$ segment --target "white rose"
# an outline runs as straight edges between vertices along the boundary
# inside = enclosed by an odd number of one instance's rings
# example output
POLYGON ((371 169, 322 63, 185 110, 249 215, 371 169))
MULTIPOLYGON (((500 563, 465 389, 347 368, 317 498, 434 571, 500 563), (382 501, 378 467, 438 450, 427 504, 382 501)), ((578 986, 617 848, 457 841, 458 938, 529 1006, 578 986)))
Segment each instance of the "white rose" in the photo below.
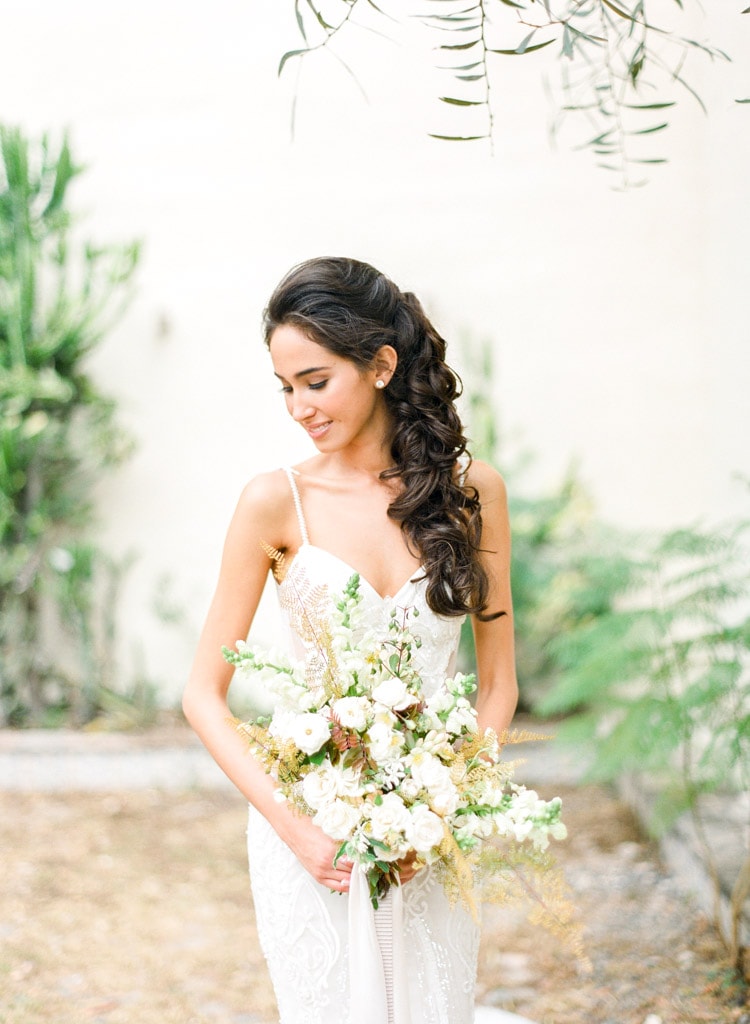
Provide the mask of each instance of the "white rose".
POLYGON ((430 789, 442 788, 450 784, 450 773, 447 767, 435 756, 422 750, 415 750, 410 758, 411 775, 414 780, 421 788, 430 789))
POLYGON ((459 796, 455 788, 451 783, 445 786, 438 788, 430 788, 428 791, 430 805, 434 811, 442 817, 452 814, 456 811, 459 805, 459 796))
POLYGON ((389 725, 379 723, 372 726, 368 731, 369 750, 372 758, 379 763, 398 758, 402 750, 402 738, 400 733, 389 725))
POLYGON ((333 705, 333 711, 343 727, 360 731, 365 730, 371 707, 370 701, 365 697, 344 697, 335 701, 333 705))
POLYGON ((315 713, 308 713, 295 716, 291 726, 291 738, 299 749, 307 755, 317 752, 330 737, 330 726, 328 720, 315 713))
POLYGON ((418 804, 412 810, 410 816, 411 820, 407 832, 407 837, 411 846, 419 853, 428 853, 442 841, 444 834, 444 829, 441 819, 424 804, 418 804))
POLYGON ((411 817, 400 796, 393 791, 383 796, 381 803, 373 805, 370 810, 370 815, 372 834, 375 838, 384 841, 389 834, 407 833, 411 823, 411 817))
POLYGON ((418 702, 419 698, 409 692, 407 686, 402 680, 395 678, 389 678, 376 686, 372 692, 373 699, 389 708, 396 710, 402 710, 418 702))
POLYGON ((358 823, 360 816, 358 810, 343 800, 336 799, 320 808, 312 820, 317 825, 330 837, 337 840, 347 839, 358 823))
POLYGON ((420 787, 411 777, 407 777, 401 781, 398 788, 400 793, 405 801, 410 802, 416 799, 420 791, 420 787))
POLYGON ((338 787, 336 773, 329 764, 314 770, 305 776, 302 781, 302 794, 308 805, 314 810, 318 810, 322 805, 331 801, 337 794, 338 787))
POLYGON ((360 796, 363 790, 363 787, 360 773, 351 768, 336 771, 336 791, 339 796, 342 796, 355 798, 360 796))

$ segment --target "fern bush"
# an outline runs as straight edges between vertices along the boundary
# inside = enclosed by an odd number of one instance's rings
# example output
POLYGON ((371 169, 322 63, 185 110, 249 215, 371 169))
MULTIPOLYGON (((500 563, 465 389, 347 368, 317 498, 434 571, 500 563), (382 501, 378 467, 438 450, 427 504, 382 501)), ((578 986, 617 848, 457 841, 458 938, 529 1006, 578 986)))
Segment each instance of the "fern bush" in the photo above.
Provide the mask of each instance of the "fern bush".
MULTIPOLYGON (((551 646, 560 671, 555 684, 538 704, 540 713, 567 716, 560 730, 561 738, 592 745, 595 753, 592 773, 601 779, 613 779, 629 772, 656 782, 658 795, 652 825, 659 832, 685 811, 691 815, 714 884, 719 926, 721 887, 714 851, 707 838, 702 815, 702 798, 717 792, 730 797, 750 794, 750 563, 746 539, 750 523, 740 522, 715 530, 683 528, 652 538, 620 538, 619 543, 594 548, 585 556, 587 585, 595 612, 558 636, 551 646)), ((730 892, 730 916, 723 936, 738 966, 742 958, 741 921, 743 906, 750 892, 750 852, 744 836, 745 857, 730 892)))

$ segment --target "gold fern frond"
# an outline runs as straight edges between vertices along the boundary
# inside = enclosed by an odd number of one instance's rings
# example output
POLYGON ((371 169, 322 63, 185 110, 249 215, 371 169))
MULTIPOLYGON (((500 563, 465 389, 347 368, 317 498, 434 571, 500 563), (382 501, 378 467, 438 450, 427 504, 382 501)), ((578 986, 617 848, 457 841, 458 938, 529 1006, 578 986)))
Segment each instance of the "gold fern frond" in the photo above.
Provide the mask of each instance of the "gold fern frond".
POLYGON ((281 583, 287 573, 286 557, 284 553, 261 539, 260 545, 265 554, 270 558, 272 563, 271 570, 273 575, 277 582, 281 583))
POLYGON ((479 858, 482 880, 481 894, 484 901, 499 904, 519 904, 528 906, 528 920, 533 924, 538 924, 565 944, 575 956, 582 970, 591 971, 591 963, 585 951, 583 926, 577 916, 577 909, 571 898, 571 891, 561 868, 550 853, 509 844, 504 847, 494 844, 485 844, 479 858))
POLYGON ((555 738, 553 734, 544 734, 524 729, 516 729, 510 730, 506 729, 499 735, 498 739, 500 746, 510 745, 528 742, 535 742, 548 741, 555 738))
POLYGON ((449 827, 444 821, 444 834, 438 850, 438 859, 435 864, 437 876, 443 887, 449 901, 453 906, 459 901, 471 914, 474 920, 478 921, 478 911, 474 893, 473 858, 460 849, 449 827))

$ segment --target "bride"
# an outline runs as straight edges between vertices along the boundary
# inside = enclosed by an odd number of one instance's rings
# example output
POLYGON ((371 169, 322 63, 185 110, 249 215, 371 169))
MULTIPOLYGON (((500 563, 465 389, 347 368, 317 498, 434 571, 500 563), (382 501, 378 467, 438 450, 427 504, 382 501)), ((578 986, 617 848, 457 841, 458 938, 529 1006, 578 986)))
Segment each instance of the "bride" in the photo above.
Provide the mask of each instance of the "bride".
MULTIPOLYGON (((478 725, 502 732, 511 722, 517 700, 509 575, 510 543, 505 489, 501 477, 488 465, 470 460, 454 403, 459 381, 445 362, 445 345, 418 302, 369 265, 350 259, 321 257, 296 266, 274 291, 265 314, 265 338, 287 411, 312 439, 318 453, 298 465, 260 475, 246 485, 228 530, 217 588, 206 620, 183 701, 185 715, 219 765, 250 803, 248 850, 258 928, 279 1005, 281 1024, 469 1024, 476 1019, 473 999, 479 934, 472 916, 458 904, 452 907, 429 867, 417 872, 409 856, 399 863, 401 886, 391 890, 376 912, 359 895, 351 861, 335 860, 338 844, 304 816, 274 798, 275 785, 230 723, 226 698, 232 672, 220 650, 247 635, 269 572, 279 568, 269 553, 283 552, 281 589, 291 580, 340 592, 354 571, 360 575, 367 625, 376 628, 393 604, 418 611, 413 631, 421 638, 418 667, 428 695, 453 671, 462 619, 471 615, 478 661, 478 725)), ((304 656, 304 641, 287 624, 288 644, 294 656, 304 656)), ((481 1010, 476 1021, 520 1020, 496 1011, 481 1010)))

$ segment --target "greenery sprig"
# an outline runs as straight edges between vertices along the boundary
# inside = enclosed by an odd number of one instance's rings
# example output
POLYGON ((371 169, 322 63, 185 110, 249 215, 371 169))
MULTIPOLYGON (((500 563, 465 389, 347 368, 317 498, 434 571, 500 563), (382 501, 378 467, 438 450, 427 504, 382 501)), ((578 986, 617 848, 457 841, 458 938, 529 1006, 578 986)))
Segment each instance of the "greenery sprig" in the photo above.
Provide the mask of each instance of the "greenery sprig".
POLYGON ((332 44, 354 26, 376 32, 387 27, 392 35, 406 16, 420 21, 433 40, 437 67, 450 73, 454 87, 439 96, 440 103, 462 110, 464 130, 430 131, 432 138, 458 142, 485 141, 493 145, 496 109, 509 98, 491 87, 496 61, 546 51, 557 56, 559 67, 559 107, 552 130, 558 134, 564 122, 574 117, 583 125, 583 140, 575 148, 590 150, 600 167, 616 174, 621 188, 643 184, 643 168, 667 162, 662 150, 656 144, 669 125, 668 114, 685 92, 706 109, 691 79, 694 55, 714 61, 730 60, 725 51, 681 31, 682 24, 699 5, 677 0, 666 6, 663 0, 415 0, 411 13, 405 14, 403 3, 391 10, 370 0, 294 0, 295 16, 304 45, 283 53, 278 72, 290 61, 327 48, 353 75, 353 71, 332 44))

